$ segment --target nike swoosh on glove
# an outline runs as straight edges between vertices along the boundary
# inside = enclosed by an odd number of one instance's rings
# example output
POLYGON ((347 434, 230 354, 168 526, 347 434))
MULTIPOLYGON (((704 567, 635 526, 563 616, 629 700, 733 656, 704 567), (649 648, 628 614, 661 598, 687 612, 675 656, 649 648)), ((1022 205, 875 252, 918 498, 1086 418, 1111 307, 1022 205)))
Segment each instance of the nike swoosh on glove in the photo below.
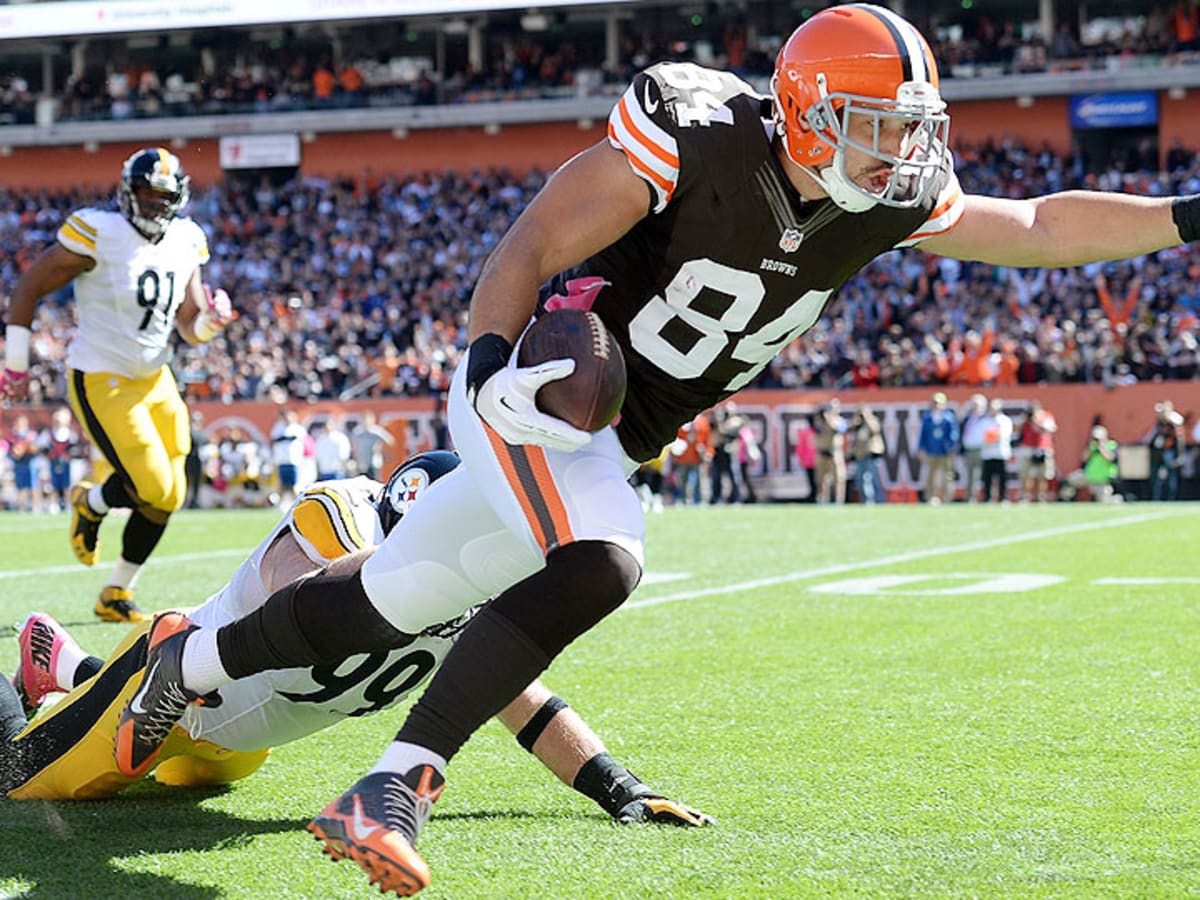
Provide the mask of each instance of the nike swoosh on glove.
POLYGON ((28 397, 29 372, 18 372, 5 367, 0 375, 0 402, 9 402, 13 403, 22 401, 28 397))
POLYGON ((643 823, 666 824, 690 827, 702 827, 708 825, 715 825, 715 820, 712 816, 690 807, 659 795, 647 795, 630 802, 620 809, 615 816, 616 821, 621 824, 643 823))
POLYGON ((593 435, 538 410, 535 397, 539 388, 548 382, 568 377, 574 372, 575 361, 571 359, 549 360, 536 366, 522 368, 509 366, 499 369, 484 382, 475 396, 475 408, 481 418, 509 444, 534 444, 557 450, 571 452, 585 446, 593 435))

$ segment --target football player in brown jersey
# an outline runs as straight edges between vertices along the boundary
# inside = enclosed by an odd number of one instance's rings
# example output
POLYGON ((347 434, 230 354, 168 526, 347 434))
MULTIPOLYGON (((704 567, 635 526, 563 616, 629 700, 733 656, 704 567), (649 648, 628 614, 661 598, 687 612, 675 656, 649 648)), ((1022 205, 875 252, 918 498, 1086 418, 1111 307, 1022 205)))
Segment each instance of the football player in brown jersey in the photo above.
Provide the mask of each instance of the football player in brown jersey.
POLYGON ((378 824, 401 836, 410 849, 429 813, 448 761, 478 727, 520 691, 570 643, 622 603, 642 577, 643 511, 625 477, 673 439, 679 426, 747 384, 787 344, 812 326, 840 284, 876 255, 895 247, 916 246, 939 254, 1012 266, 1060 266, 1141 254, 1200 238, 1200 197, 1172 199, 1076 191, 1022 200, 963 195, 955 176, 936 65, 926 41, 908 21, 880 6, 849 4, 821 10, 796 29, 778 54, 770 96, 761 96, 735 75, 686 63, 660 63, 637 75, 610 114, 607 138, 564 164, 509 230, 483 268, 470 305, 468 355, 449 392, 450 428, 463 462, 359 569, 335 566, 270 599, 254 618, 162 648, 182 659, 181 688, 202 693, 264 668, 303 665, 388 646, 493 594, 499 595, 473 620, 379 762, 411 785, 403 801, 385 807, 365 778, 336 801, 342 809, 378 809, 378 824), (537 410, 537 387, 572 370, 569 360, 518 368, 512 348, 539 307, 571 305, 596 311, 621 345, 628 369, 628 391, 616 426, 589 435, 537 410), (339 623, 322 616, 330 590, 339 594, 339 623))

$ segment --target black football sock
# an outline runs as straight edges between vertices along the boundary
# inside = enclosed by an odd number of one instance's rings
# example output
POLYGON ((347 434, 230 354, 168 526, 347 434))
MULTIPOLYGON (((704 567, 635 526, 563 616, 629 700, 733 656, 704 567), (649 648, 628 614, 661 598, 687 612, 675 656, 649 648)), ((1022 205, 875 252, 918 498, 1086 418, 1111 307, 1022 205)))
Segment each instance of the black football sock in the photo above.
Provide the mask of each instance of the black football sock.
POLYGON ((159 542, 166 528, 166 514, 156 511, 150 513, 136 508, 130 514, 123 532, 122 559, 137 566, 144 564, 159 542), (155 521, 150 516, 164 519, 160 522, 155 521))
POLYGON ((367 596, 361 580, 361 567, 371 553, 360 552, 335 561, 319 572, 289 584, 274 593, 261 607, 217 631, 217 645, 222 667, 234 679, 268 670, 336 663, 354 654, 388 651, 409 644, 414 638, 394 628, 375 608, 367 596))
POLYGON ((619 606, 634 588, 640 576, 640 567, 631 555, 612 544, 592 541, 574 543, 549 554, 546 567, 496 597, 466 628, 396 736, 396 740, 422 746, 449 760, 481 725, 512 701, 569 643, 619 606))
POLYGON ((103 666, 104 660, 98 657, 92 656, 88 656, 78 664, 72 676, 72 688, 80 685, 98 673, 103 666))
POLYGON ((136 508, 136 501, 123 478, 114 472, 103 484, 101 493, 105 502, 111 508, 136 508))

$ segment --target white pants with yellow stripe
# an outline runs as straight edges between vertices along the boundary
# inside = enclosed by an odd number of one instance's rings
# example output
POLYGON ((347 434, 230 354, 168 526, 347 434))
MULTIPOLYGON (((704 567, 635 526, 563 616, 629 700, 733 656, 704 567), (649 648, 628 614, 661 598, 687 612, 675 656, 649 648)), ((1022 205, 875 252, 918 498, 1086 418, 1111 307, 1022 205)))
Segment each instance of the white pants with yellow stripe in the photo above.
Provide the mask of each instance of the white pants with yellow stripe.
POLYGON ((626 456, 612 427, 597 432, 586 447, 570 453, 529 445, 508 445, 483 423, 465 396, 465 359, 458 367, 450 389, 448 407, 450 431, 463 464, 430 487, 362 568, 363 585, 376 608, 396 628, 409 634, 453 618, 542 568, 548 552, 579 540, 596 540, 617 544, 644 564, 645 522, 640 502, 627 479, 637 465, 626 456))

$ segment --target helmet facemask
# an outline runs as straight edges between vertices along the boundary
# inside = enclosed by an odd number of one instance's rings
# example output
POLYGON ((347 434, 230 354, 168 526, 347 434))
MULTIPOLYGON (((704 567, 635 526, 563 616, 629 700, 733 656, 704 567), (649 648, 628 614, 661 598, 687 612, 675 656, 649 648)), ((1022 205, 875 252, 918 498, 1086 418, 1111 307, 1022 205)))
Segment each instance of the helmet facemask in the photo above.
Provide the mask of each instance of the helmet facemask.
POLYGON ((174 159, 170 165, 160 162, 155 151, 141 151, 126 162, 118 192, 118 204, 122 212, 135 228, 152 241, 160 237, 190 199, 190 179, 174 159))
POLYGON ((819 73, 816 80, 821 98, 804 112, 804 119, 817 139, 833 150, 832 161, 826 166, 818 168, 794 159, 828 194, 837 205, 851 212, 862 212, 878 204, 899 208, 913 208, 925 202, 934 188, 947 156, 949 119, 937 88, 928 82, 911 81, 900 84, 894 100, 839 92, 828 92, 824 75, 819 73), (882 164, 879 174, 890 173, 886 179, 862 184, 855 178, 864 173, 847 171, 847 150, 853 148, 868 164, 872 159, 882 164), (905 130, 897 151, 881 146, 881 131, 886 125, 900 126, 905 130), (866 140, 850 136, 852 131, 857 135, 867 134, 866 140))

